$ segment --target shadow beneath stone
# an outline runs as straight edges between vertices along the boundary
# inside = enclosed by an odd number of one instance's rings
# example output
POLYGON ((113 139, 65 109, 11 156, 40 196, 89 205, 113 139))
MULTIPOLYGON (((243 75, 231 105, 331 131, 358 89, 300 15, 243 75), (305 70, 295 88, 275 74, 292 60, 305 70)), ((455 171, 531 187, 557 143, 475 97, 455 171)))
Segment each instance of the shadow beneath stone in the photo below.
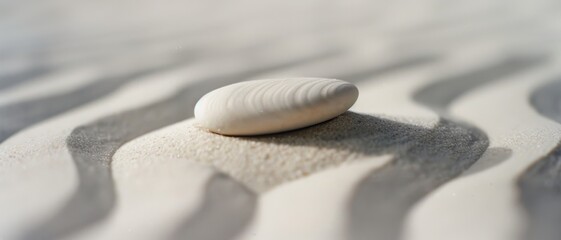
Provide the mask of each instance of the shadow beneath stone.
POLYGON ((375 117, 373 116, 360 114, 348 111, 340 116, 322 123, 308 127, 291 131, 274 134, 246 137, 234 137, 243 140, 252 142, 261 142, 278 145, 309 146, 313 146, 319 148, 332 148, 343 149, 370 155, 380 155, 395 152, 395 149, 401 149, 414 142, 416 138, 426 133, 429 129, 375 117))
MULTIPOLYGON (((304 145, 322 148, 332 148, 343 149, 370 155, 397 154, 405 154, 412 147, 421 143, 425 143, 425 149, 435 149, 446 143, 451 143, 457 139, 464 140, 469 139, 475 141, 485 138, 477 130, 453 123, 442 118, 435 128, 427 128, 368 115, 348 111, 340 116, 325 122, 305 128, 281 133, 249 137, 234 137, 242 140, 275 144, 300 146, 304 145), (427 137, 432 138, 429 142, 427 137)), ((438 149, 447 152, 459 149, 464 146, 452 146, 447 144, 448 149, 438 149)))
POLYGON ((438 123, 434 128, 426 128, 346 111, 346 113, 327 122, 296 131, 256 137, 243 137, 244 140, 289 145, 309 145, 321 148, 335 148, 358 152, 368 155, 378 155, 389 154, 396 156, 390 163, 372 172, 357 185, 349 205, 349 239, 398 239, 403 219, 413 204, 439 186, 463 173, 479 159, 488 147, 489 142, 485 135, 477 129, 442 119, 438 123))
MULTIPOLYGON (((204 79, 197 83, 178 89, 177 93, 162 100, 145 106, 105 117, 85 125, 76 127, 68 137, 66 142, 70 153, 77 169, 79 185, 75 191, 61 208, 45 221, 33 227, 20 238, 28 240, 35 239, 47 240, 64 238, 83 230, 106 218, 112 211, 116 203, 116 195, 110 167, 113 153, 125 143, 135 138, 152 131, 193 116, 193 108, 199 98, 206 92, 212 89, 243 80, 264 73, 323 58, 336 52, 327 52, 291 60, 268 64, 259 68, 225 76, 204 79)), ((178 233, 185 233, 185 231, 178 231, 178 233)))

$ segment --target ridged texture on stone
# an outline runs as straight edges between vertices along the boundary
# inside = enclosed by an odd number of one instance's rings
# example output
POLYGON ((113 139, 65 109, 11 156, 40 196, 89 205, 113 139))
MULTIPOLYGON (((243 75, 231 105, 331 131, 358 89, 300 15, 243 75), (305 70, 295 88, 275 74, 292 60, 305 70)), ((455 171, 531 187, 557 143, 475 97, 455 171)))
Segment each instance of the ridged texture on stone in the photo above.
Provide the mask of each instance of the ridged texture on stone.
POLYGON ((337 79, 308 78, 288 78, 284 79, 272 79, 248 81, 230 85, 215 90, 202 97, 195 106, 195 116, 199 126, 213 132, 226 135, 258 135, 292 130, 320 123, 333 118, 347 111, 354 103, 358 97, 358 89, 352 84, 337 79))

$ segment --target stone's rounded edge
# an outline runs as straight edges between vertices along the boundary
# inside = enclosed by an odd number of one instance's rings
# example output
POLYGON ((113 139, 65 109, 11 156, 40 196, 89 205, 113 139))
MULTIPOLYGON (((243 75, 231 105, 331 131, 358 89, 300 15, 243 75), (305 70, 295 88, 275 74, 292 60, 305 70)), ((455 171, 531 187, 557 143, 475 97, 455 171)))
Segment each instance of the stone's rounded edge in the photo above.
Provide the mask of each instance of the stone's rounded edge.
POLYGON ((203 118, 204 114, 204 104, 205 100, 204 100, 207 95, 205 95, 199 99, 195 105, 193 112, 194 116, 194 118, 198 120, 199 122, 199 119, 203 118))
POLYGON ((335 95, 343 96, 344 97, 349 97, 346 99, 341 100, 341 104, 344 105, 345 111, 351 108, 358 99, 359 95, 359 91, 357 87, 354 84, 343 81, 341 81, 345 83, 343 84, 336 89, 336 91, 335 95))
MULTIPOLYGON (((308 127, 328 121, 344 113, 355 103, 359 96, 359 89, 353 84, 339 79, 323 78, 303 77, 301 78, 285 78, 254 80, 246 81, 233 84, 216 89, 204 95, 196 104, 194 109, 195 125, 196 126, 206 131, 226 136, 256 136, 296 130, 302 128, 308 127), (253 122, 243 117, 248 117, 258 113, 254 111, 248 111, 247 116, 243 116, 243 103, 240 106, 242 114, 238 111, 234 113, 237 117, 228 122, 228 113, 227 108, 219 109, 215 108, 221 104, 219 102, 228 99, 243 96, 249 91, 233 91, 244 87, 248 84, 253 84, 261 82, 264 84, 270 84, 274 81, 286 81, 286 84, 295 84, 286 80, 311 81, 331 80, 339 83, 335 90, 331 92, 326 101, 318 101, 313 104, 308 109, 291 111, 287 112, 289 124, 283 123, 279 125, 279 120, 271 117, 265 116, 253 122), (324 112, 315 117, 305 117, 307 116, 316 116, 311 113, 315 111, 324 112), (265 126, 271 123, 271 127, 265 126), (241 122, 240 119, 246 119, 241 122)), ((226 105, 226 101, 222 104, 226 105)), ((317 99, 321 98, 319 95, 317 99)))
POLYGON ((352 100, 350 104, 349 109, 357 101, 360 94, 359 95, 359 90, 357 86, 351 83, 346 82, 345 86, 348 86, 349 91, 351 91, 351 96, 353 96, 352 100))
POLYGON ((199 99, 195 105, 194 109, 193 111, 195 120, 194 122, 194 126, 205 130, 210 131, 210 126, 207 125, 208 121, 206 121, 207 116, 206 113, 206 101, 208 95, 213 92, 209 92, 199 99))

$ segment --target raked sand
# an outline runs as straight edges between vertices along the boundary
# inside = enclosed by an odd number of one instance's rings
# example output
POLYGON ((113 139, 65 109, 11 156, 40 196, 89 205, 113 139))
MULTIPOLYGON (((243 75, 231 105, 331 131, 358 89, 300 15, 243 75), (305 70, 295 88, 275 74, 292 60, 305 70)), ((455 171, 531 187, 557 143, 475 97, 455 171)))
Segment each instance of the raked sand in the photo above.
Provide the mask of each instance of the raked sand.
POLYGON ((157 2, 153 1, 31 1, 2 3, 0 58, 0 227, 0 239, 21 240, 89 239, 155 239, 252 240, 299 239, 336 240, 342 239, 417 240, 481 239, 486 240, 558 239, 561 220, 559 181, 560 124, 558 83, 561 30, 559 6, 555 1, 409 1, 337 1, 303 0, 297 2, 242 0, 217 3, 210 1, 157 2), (218 87, 247 80, 288 77, 336 78, 356 84, 361 94, 351 110, 329 121, 299 130, 257 137, 225 137, 195 127, 192 108, 200 97, 218 87))

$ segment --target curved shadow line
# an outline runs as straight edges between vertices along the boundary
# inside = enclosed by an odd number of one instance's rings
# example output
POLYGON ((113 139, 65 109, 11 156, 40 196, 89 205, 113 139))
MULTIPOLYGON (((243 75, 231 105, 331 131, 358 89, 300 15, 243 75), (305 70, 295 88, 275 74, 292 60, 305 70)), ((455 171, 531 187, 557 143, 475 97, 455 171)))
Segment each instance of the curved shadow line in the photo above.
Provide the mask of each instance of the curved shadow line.
MULTIPOLYGON (((547 240, 552 239, 558 239, 561 233, 561 199, 561 143, 544 157, 536 162, 525 171, 521 175, 518 180, 518 186, 520 193, 520 200, 526 212, 529 222, 525 234, 525 239, 547 240)), ((561 124, 561 79, 544 85, 540 87, 532 93, 530 101, 536 111, 545 116, 561 124)))
POLYGON ((27 100, 4 106, 0 106, 0 115, 3 119, 0 122, 0 144, 14 134, 29 126, 51 117, 52 117, 100 98, 113 92, 122 86, 130 82, 137 80, 141 77, 163 71, 186 64, 195 59, 196 55, 190 55, 172 64, 167 64, 149 69, 138 70, 119 76, 108 77, 110 79, 96 81, 80 88, 67 92, 34 99, 27 100))
MULTIPOLYGON (((40 98, 23 101, 5 106, 0 106, 0 116, 4 116, 0 124, 0 143, 23 129, 41 121, 82 105, 109 94, 120 87, 132 81, 136 80, 140 77, 160 72, 184 65, 186 65, 195 60, 201 55, 200 50, 194 49, 183 51, 177 58, 165 64, 153 68, 130 72, 119 76, 113 76, 103 80, 99 80, 83 87, 72 91, 40 98)), ((268 41, 258 43, 247 47, 246 51, 255 51, 270 48, 272 44, 280 44, 284 38, 279 38, 268 41)), ((325 56, 334 56, 335 51, 325 53, 325 56)))
POLYGON ((372 78, 395 72, 407 69, 425 65, 430 64, 436 62, 439 58, 435 55, 417 55, 419 56, 414 56, 403 59, 380 66, 377 66, 373 68, 358 72, 354 72, 335 76, 334 78, 340 79, 351 82, 358 83, 358 82, 371 81, 372 78))
MULTIPOLYGON (((364 179, 356 188, 350 207, 350 216, 349 233, 352 239, 398 239, 402 228, 403 221, 410 208, 419 200, 443 184, 457 177, 472 166, 484 153, 490 144, 486 135, 480 130, 467 124, 441 119, 438 125, 424 134, 410 147, 402 147, 395 150, 395 158, 387 165, 374 171, 364 179)), ((538 65, 546 60, 545 56, 533 57, 522 56, 509 59, 504 62, 475 71, 440 80, 423 88, 415 93, 413 97, 416 101, 429 107, 442 114, 447 115, 446 109, 455 99, 479 86, 522 71, 538 65)))
MULTIPOLYGON (((111 159, 115 151, 125 143, 137 137, 154 130, 193 116, 192 110, 196 102, 204 93, 221 86, 248 79, 253 76, 315 60, 338 54, 338 51, 333 51, 285 62, 274 64, 234 75, 205 79, 196 84, 185 87, 174 95, 162 101, 156 102, 147 106, 103 118, 90 124, 76 128, 67 139, 67 144, 78 172, 79 184, 77 190, 62 208, 52 217, 30 230, 22 239, 40 239, 44 240, 59 239, 78 232, 105 218, 115 206, 115 191, 110 169, 111 159)), ((187 228, 183 224, 181 228, 187 228)))
MULTIPOLYGON (((403 221, 410 208, 423 197, 441 185, 459 175, 477 161, 487 148, 489 143, 484 133, 474 128, 441 119, 437 126, 431 129, 418 130, 412 131, 408 144, 392 146, 389 150, 395 157, 390 163, 373 171, 356 186, 350 205, 350 220, 349 229, 350 239, 398 239, 402 226, 403 221)), ((389 129, 393 132, 397 129, 389 129)))
POLYGON ((23 83, 30 82, 36 80, 38 76, 44 75, 54 70, 47 67, 32 67, 31 69, 24 72, 20 72, 18 73, 1 76, 0 77, 0 90, 1 90, 13 87, 23 83))
POLYGON ((169 239, 178 239, 176 240, 189 239, 222 240, 231 239, 241 233, 241 232, 252 219, 256 209, 257 201, 257 196, 246 188, 244 185, 235 181, 228 176, 222 173, 212 177, 207 184, 202 205, 198 208, 196 212, 183 221, 181 225, 169 239))
POLYGON ((481 172, 485 170, 496 166, 502 163, 508 159, 512 156, 512 150, 508 148, 496 147, 488 148, 478 161, 463 173, 461 177, 464 177, 481 172))
POLYGON ((499 79, 514 75, 538 66, 544 63, 548 60, 547 56, 540 55, 538 56, 516 56, 505 60, 494 65, 484 67, 484 68, 440 80, 425 87, 413 95, 414 100, 435 110, 442 114, 445 113, 450 104, 456 99, 465 93, 483 85, 499 79))
MULTIPOLYGON (((296 146, 309 145, 319 149, 337 149, 369 155, 380 155, 391 154, 396 156, 391 162, 372 172, 357 185, 349 205, 350 221, 347 239, 395 239, 400 229, 400 224, 409 207, 436 186, 458 175, 476 161, 489 145, 482 132, 442 119, 435 128, 427 128, 352 112, 347 112, 337 117, 318 125, 289 132, 253 137, 237 137, 241 141, 248 141, 270 143, 276 145, 292 145, 296 146)), ((294 213, 294 217, 298 218, 300 214, 311 214, 309 213, 294 213)))

